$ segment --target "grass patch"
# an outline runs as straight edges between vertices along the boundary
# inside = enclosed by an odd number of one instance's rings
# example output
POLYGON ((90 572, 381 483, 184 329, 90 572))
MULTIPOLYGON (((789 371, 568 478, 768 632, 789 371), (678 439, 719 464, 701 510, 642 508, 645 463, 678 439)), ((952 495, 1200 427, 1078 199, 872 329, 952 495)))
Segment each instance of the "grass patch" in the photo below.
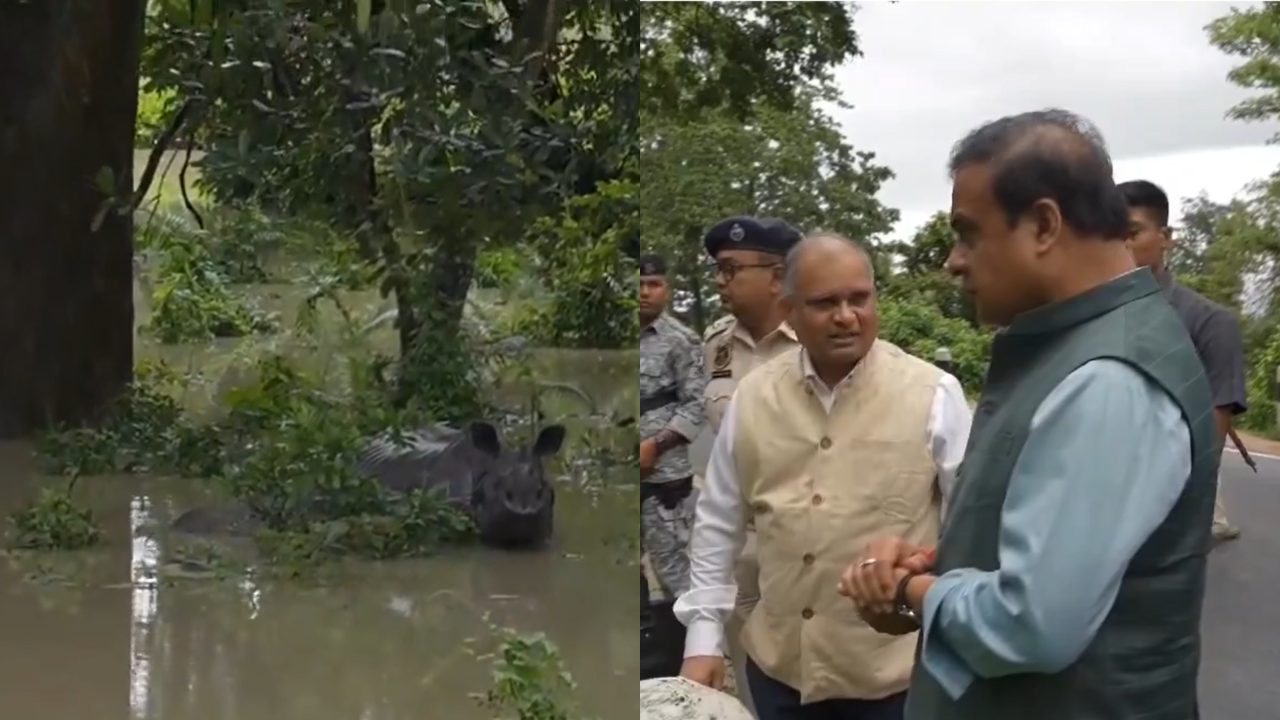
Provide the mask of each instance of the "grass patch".
POLYGON ((75 484, 74 478, 66 488, 43 488, 32 502, 13 513, 10 518, 11 531, 8 540, 9 547, 19 550, 78 550, 94 547, 102 541, 102 530, 92 511, 72 501, 71 492, 75 484))

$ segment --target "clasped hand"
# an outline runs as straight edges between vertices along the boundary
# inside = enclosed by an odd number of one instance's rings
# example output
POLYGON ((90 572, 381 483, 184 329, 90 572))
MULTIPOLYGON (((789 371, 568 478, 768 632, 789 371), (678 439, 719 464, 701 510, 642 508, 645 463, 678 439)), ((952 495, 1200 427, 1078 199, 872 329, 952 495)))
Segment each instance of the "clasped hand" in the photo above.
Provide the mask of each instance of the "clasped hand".
POLYGON ((658 456, 656 439, 649 438, 642 441, 639 446, 639 462, 642 479, 651 474, 655 468, 658 456))
POLYGON ((869 543, 861 558, 852 563, 844 572, 838 586, 839 594, 852 600, 860 616, 878 631, 897 634, 914 630, 914 624, 894 621, 903 620, 894 614, 894 602, 899 582, 907 575, 930 572, 933 567, 932 550, 907 543, 901 538, 885 538, 869 543))

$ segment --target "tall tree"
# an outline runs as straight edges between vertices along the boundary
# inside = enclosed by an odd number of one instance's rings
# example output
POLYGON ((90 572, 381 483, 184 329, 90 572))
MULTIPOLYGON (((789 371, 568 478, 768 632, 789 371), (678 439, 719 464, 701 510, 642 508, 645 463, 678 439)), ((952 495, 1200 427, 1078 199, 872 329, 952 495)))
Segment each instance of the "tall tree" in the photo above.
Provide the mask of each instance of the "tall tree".
POLYGON ((779 216, 804 229, 826 229, 865 241, 890 228, 898 213, 884 206, 874 195, 893 173, 874 162, 874 154, 854 149, 811 94, 800 96, 788 110, 761 104, 753 108, 753 117, 746 122, 728 107, 693 118, 650 116, 642 117, 640 154, 637 163, 642 185, 639 200, 643 244, 666 254, 677 268, 681 286, 691 293, 690 322, 701 327, 716 311, 709 292, 710 278, 700 242, 705 227, 717 219, 732 214, 779 216))
POLYGON ((114 203, 132 187, 132 158, 144 0, 0 2, 0 209, 0 335, 5 345, 0 357, 0 438, 23 437, 49 424, 80 424, 94 420, 131 380, 133 366, 132 213, 113 211, 114 203))
POLYGON ((707 109, 727 109, 745 119, 759 103, 790 111, 812 91, 819 90, 824 100, 838 100, 838 93, 832 84, 834 69, 860 55, 854 24, 855 2, 656 2, 643 4, 643 104, 647 117, 694 118, 707 109))
POLYGON ((690 320, 699 327, 718 312, 699 243, 703 229, 718 218, 731 213, 777 214, 803 227, 823 227, 864 239, 886 229, 897 216, 873 197, 890 172, 850 145, 822 107, 842 104, 832 82, 835 68, 860 54, 854 25, 855 5, 847 2, 780 3, 742 2, 738 3, 648 3, 643 6, 643 38, 638 173, 641 179, 638 201, 642 244, 665 253, 676 263, 679 287, 691 297, 690 320))
MULTIPOLYGON (((458 341, 464 306, 481 248, 523 241, 535 219, 560 212, 568 198, 593 192, 597 184, 617 177, 628 140, 628 58, 635 59, 639 28, 627 3, 598 0, 573 3, 562 0, 507 0, 497 3, 468 0, 375 0, 354 5, 308 0, 284 4, 252 0, 221 4, 213 18, 198 16, 185 1, 162 0, 156 13, 146 55, 146 68, 157 89, 174 89, 199 125, 186 131, 207 146, 201 173, 218 200, 251 200, 273 209, 327 215, 361 242, 367 260, 381 273, 382 289, 396 298, 401 345, 401 399, 429 387, 439 392, 468 385, 458 381, 474 365, 458 341)), ((457 398, 440 398, 426 404, 448 406, 457 398)))
POLYGON ((1244 62, 1229 71, 1228 78, 1236 85, 1261 92, 1239 103, 1228 111, 1229 118, 1251 122, 1280 119, 1280 2, 1265 2, 1260 5, 1243 9, 1231 8, 1228 14, 1214 20, 1206 26, 1210 41, 1218 49, 1229 55, 1243 58, 1244 62))
POLYGON ((949 212, 939 211, 932 216, 914 234, 909 240, 887 243, 882 248, 896 260, 891 270, 885 273, 880 283, 881 295, 884 299, 929 306, 938 310, 944 317, 964 319, 976 327, 976 316, 971 300, 960 292, 958 281, 945 270, 944 265, 957 237, 950 224, 949 212))

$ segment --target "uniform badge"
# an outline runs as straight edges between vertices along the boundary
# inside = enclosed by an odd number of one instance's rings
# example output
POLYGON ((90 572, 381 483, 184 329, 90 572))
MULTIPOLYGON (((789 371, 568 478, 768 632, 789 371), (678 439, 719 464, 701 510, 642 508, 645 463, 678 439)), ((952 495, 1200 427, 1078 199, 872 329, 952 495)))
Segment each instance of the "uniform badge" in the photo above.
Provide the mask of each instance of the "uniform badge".
POLYGON ((732 345, 732 341, 726 341, 719 344, 714 354, 713 361, 713 366, 711 374, 711 379, 728 378, 732 378, 732 372, 731 367, 733 356, 732 345))
POLYGON ((740 224, 735 223, 732 227, 729 233, 730 239, 735 242, 741 242, 745 237, 745 231, 740 224))

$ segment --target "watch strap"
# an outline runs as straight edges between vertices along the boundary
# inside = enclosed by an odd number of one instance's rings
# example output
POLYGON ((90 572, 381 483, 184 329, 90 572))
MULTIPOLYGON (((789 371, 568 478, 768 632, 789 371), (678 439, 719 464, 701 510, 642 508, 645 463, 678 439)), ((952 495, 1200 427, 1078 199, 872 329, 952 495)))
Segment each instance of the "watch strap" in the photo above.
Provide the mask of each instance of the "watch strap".
POLYGON ((899 580, 895 590, 893 601, 894 609, 897 614, 916 620, 916 612, 907 599, 907 587, 910 581, 919 575, 918 573, 908 573, 899 580))

